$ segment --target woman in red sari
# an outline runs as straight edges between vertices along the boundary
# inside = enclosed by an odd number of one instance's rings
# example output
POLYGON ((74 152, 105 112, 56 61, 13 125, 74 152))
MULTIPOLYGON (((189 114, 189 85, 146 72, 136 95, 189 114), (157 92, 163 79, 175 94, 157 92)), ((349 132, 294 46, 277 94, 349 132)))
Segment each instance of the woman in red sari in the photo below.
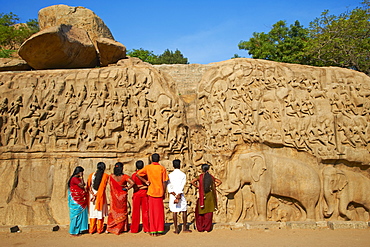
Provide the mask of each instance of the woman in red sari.
POLYGON ((109 212, 108 217, 107 232, 112 233, 118 235, 123 232, 128 231, 128 223, 127 200, 128 193, 127 191, 133 187, 134 183, 129 175, 123 174, 123 163, 119 162, 115 164, 114 173, 109 176, 108 182, 110 186, 111 203, 109 212))
POLYGON ((218 179, 209 174, 209 164, 202 164, 202 173, 199 177, 192 180, 191 184, 197 188, 199 192, 199 196, 196 207, 195 213, 196 227, 199 232, 203 232, 205 231, 210 232, 212 229, 212 223, 213 213, 217 208, 217 204, 216 187, 223 183, 218 179))

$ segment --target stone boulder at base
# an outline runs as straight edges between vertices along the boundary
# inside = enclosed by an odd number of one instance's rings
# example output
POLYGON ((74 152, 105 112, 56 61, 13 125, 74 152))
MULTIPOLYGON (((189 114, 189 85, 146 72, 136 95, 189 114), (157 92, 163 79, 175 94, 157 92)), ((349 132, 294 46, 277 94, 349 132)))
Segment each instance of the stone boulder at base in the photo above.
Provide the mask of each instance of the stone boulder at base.
POLYGON ((111 39, 105 38, 98 38, 97 41, 97 47, 99 52, 100 60, 100 65, 103 66, 107 66, 108 64, 112 64, 117 63, 117 61, 126 57, 126 47, 122 44, 118 42, 111 39))
POLYGON ((86 30, 91 39, 95 46, 97 38, 102 37, 107 38, 114 39, 112 34, 108 27, 105 24, 100 17, 99 17, 92 11, 83 7, 73 7, 65 5, 54 5, 41 9, 38 14, 38 21, 40 29, 41 30, 54 26, 58 26, 62 24, 71 25, 74 27, 80 28, 86 30))
POLYGON ((53 27, 43 30, 30 37, 30 38, 23 43, 19 50, 19 54, 32 68, 37 69, 71 68, 92 68, 98 66, 98 55, 95 48, 86 31, 85 30, 68 25, 62 25, 53 27))

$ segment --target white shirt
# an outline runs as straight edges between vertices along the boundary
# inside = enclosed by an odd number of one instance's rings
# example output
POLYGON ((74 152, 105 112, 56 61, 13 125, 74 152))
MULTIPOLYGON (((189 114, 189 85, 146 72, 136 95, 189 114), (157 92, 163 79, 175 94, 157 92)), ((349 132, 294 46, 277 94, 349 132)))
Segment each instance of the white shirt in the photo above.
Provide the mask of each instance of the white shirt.
POLYGON ((174 202, 176 198, 174 195, 170 194, 169 203, 169 207, 172 212, 179 212, 186 211, 187 209, 187 203, 185 198, 183 194, 184 187, 186 183, 186 174, 184 173, 179 169, 175 169, 172 173, 169 174, 169 181, 167 187, 167 189, 169 193, 174 192, 176 195, 181 194, 181 198, 177 204, 174 203, 174 202))

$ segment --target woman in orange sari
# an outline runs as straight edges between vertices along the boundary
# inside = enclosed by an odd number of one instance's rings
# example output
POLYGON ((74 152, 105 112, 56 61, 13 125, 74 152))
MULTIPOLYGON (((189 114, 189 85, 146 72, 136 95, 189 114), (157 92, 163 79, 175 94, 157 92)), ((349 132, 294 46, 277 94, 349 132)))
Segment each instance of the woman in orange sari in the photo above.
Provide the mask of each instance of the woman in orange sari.
POLYGON ((108 217, 107 232, 112 233, 118 235, 123 232, 128 231, 128 221, 127 202, 128 190, 132 188, 135 184, 129 175, 123 174, 123 163, 119 162, 115 164, 114 173, 110 175, 108 180, 110 187, 111 202, 108 217))

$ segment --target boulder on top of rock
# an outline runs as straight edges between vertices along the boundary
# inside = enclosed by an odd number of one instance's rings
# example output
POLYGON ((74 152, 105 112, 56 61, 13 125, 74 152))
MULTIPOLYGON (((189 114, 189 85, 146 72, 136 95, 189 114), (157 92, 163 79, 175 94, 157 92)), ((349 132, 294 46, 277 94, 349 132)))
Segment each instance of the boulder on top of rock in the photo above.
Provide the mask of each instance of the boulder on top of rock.
POLYGON ((95 48, 86 31, 85 30, 68 25, 61 25, 59 26, 51 27, 43 30, 35 34, 23 43, 19 50, 19 54, 32 68, 37 69, 73 68, 92 68, 98 66, 98 55, 95 48))
POLYGON ((103 66, 107 66, 108 64, 112 64, 117 63, 117 61, 126 57, 126 47, 122 44, 119 42, 106 38, 98 38, 97 41, 97 47, 99 52, 100 60, 100 65, 103 66))
POLYGON ((38 21, 40 29, 41 30, 54 26, 58 26, 62 24, 71 25, 74 27, 80 28, 86 30, 95 46, 97 38, 102 37, 107 38, 114 39, 112 33, 102 20, 101 18, 97 16, 94 12, 86 8, 82 7, 73 7, 65 5, 54 5, 41 9, 38 13, 38 21))

